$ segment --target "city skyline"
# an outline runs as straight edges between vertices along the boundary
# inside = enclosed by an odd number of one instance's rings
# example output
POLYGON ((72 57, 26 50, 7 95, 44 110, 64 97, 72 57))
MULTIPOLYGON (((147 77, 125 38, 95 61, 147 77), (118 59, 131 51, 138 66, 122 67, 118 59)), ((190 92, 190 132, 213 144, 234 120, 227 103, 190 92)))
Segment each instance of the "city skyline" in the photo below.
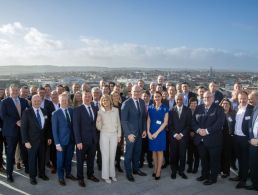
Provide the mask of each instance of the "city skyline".
POLYGON ((155 68, 186 68, 191 69, 212 67, 216 69, 258 71, 258 37, 257 12, 258 2, 253 0, 206 1, 202 0, 192 1, 128 1, 78 1, 74 2, 68 1, 19 1, 11 0, 2 4, 0 10, 0 65, 41 65, 86 66, 113 67, 111 68, 126 67, 155 68))

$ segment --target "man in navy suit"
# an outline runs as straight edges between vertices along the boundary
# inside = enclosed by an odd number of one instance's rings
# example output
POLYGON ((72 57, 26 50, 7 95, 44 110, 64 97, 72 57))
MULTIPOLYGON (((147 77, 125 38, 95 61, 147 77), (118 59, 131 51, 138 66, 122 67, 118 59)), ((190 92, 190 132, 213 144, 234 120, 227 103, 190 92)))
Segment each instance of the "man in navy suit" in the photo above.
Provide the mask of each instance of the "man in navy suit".
POLYGON ((52 132, 57 152, 57 171, 59 180, 59 184, 63 186, 67 184, 65 184, 64 175, 64 169, 66 172, 66 178, 68 178, 72 180, 76 180, 76 178, 71 174, 72 162, 73 155, 74 151, 74 139, 72 122, 73 116, 73 110, 70 108, 68 108, 69 103, 69 99, 68 94, 64 93, 60 95, 59 96, 60 108, 53 113, 52 118, 52 132))
POLYGON ((87 156, 87 178, 95 182, 100 182, 94 175, 94 161, 96 150, 97 139, 96 128, 97 108, 91 104, 92 100, 92 96, 90 91, 84 91, 82 96, 83 100, 83 104, 80 106, 74 109, 73 122, 73 128, 75 139, 76 146, 77 164, 77 175, 79 182, 79 186, 85 187, 83 172, 83 166, 86 154, 87 156))
POLYGON ((204 94, 204 104, 199 105, 196 109, 193 116, 192 123, 192 127, 196 134, 194 140, 195 143, 198 147, 199 154, 201 159, 202 169, 202 175, 196 179, 199 181, 207 180, 202 184, 206 185, 210 185, 217 182, 217 177, 220 171, 220 160, 222 144, 222 127, 224 123, 224 119, 225 117, 223 109, 218 105, 214 103, 213 96, 208 90, 204 94))
POLYGON ((253 106, 249 105, 248 102, 248 93, 244 91, 241 91, 238 96, 239 106, 238 105, 238 110, 236 115, 236 119, 234 135, 235 149, 239 165, 239 172, 238 176, 234 178, 230 178, 230 180, 235 181, 239 181, 239 182, 236 186, 236 188, 245 188, 246 186, 246 182, 248 177, 249 163, 249 138, 248 140, 249 134, 249 125, 250 123, 253 110, 253 106))
POLYGON ((246 189, 250 190, 254 190, 258 191, 258 157, 257 159, 258 153, 258 93, 256 92, 254 93, 253 91, 254 99, 254 105, 256 105, 253 111, 252 118, 252 120, 250 120, 249 139, 250 141, 249 151, 250 159, 250 169, 252 185, 251 186, 247 186, 246 189))
POLYGON ((33 186, 37 184, 36 175, 43 180, 49 180, 45 173, 45 159, 46 143, 51 144, 52 140, 51 141, 50 136, 48 130, 50 123, 49 119, 45 110, 40 108, 41 100, 40 95, 33 95, 31 101, 32 103, 32 107, 24 111, 21 121, 21 130, 22 140, 26 147, 28 151, 29 167, 30 182, 33 186), (39 173, 37 175, 37 169, 39 169, 39 173))
POLYGON ((127 179, 132 182, 134 181, 134 176, 133 178, 132 173, 142 176, 146 176, 146 174, 140 170, 140 162, 142 142, 142 137, 146 137, 146 116, 145 105, 144 100, 140 99, 140 95, 141 90, 139 86, 135 85, 132 88, 132 98, 127 99, 122 105, 121 112, 121 121, 124 132, 126 143, 125 159, 124 161, 126 172, 127 179))
POLYGON ((12 84, 9 88, 10 96, 2 101, 1 110, 1 115, 3 122, 2 132, 8 146, 7 149, 7 167, 6 171, 7 175, 7 181, 9 182, 13 182, 13 177, 12 175, 13 171, 13 167, 15 155, 15 152, 18 141, 19 142, 21 150, 22 159, 25 165, 25 170, 27 173, 28 169, 28 164, 27 159, 25 156, 25 148, 20 139, 19 141, 20 135, 21 117, 24 110, 29 107, 27 100, 18 97, 19 93, 19 90, 17 86, 12 84))
POLYGON ((211 81, 213 82, 210 82, 209 86, 209 90, 212 94, 214 97, 214 103, 216 104, 220 104, 221 100, 222 102, 223 96, 223 95, 218 89, 217 83, 215 81, 211 81))
POLYGON ((191 113, 190 109, 183 105, 183 94, 177 94, 175 98, 176 102, 176 106, 174 106, 171 111, 170 109, 169 115, 168 128, 170 133, 171 139, 170 149, 171 167, 172 171, 171 178, 175 180, 177 171, 178 171, 180 176, 184 179, 188 179, 184 172, 185 168, 186 156, 186 152, 188 137, 191 125, 191 113))

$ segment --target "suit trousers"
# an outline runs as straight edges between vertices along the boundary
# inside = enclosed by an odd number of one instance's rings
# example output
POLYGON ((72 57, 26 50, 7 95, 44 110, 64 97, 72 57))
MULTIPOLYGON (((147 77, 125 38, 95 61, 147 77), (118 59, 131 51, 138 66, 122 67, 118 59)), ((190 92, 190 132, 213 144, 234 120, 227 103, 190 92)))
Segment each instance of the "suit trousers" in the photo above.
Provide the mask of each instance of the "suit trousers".
POLYGON ((13 171, 13 167, 15 156, 15 152, 18 141, 18 137, 8 136, 6 136, 5 139, 6 139, 7 147, 6 146, 7 150, 7 164, 6 171, 7 175, 12 175, 13 171))
POLYGON ((208 179, 210 179, 216 181, 217 179, 217 177, 220 171, 220 166, 221 150, 221 146, 217 146, 213 147, 209 146, 205 146, 203 142, 200 142, 198 146, 198 149, 201 160, 202 170, 202 176, 208 179))
POLYGON ((258 188, 258 146, 256 146, 250 145, 250 150, 249 148, 250 152, 249 154, 250 156, 250 166, 251 180, 254 187, 258 188))
POLYGON ((180 174, 181 173, 184 172, 185 168, 186 156, 186 146, 187 146, 185 138, 184 137, 180 140, 179 141, 174 138, 171 138, 170 150, 171 166, 172 174, 175 174, 178 170, 180 174))
POLYGON ((2 135, 2 131, 0 131, 0 169, 3 164, 3 151, 5 145, 5 154, 6 152, 6 143, 4 137, 2 135))
POLYGON ((127 176, 132 174, 132 170, 137 172, 138 170, 139 172, 140 164, 141 151, 142 145, 142 139, 141 135, 137 135, 134 142, 130 142, 128 139, 128 137, 125 137, 126 143, 125 154, 125 158, 124 163, 127 176))
POLYGON ((86 158, 87 165, 87 176, 90 177, 94 174, 94 162, 96 151, 96 144, 93 143, 89 144, 83 143, 83 147, 82 150, 78 150, 78 148, 76 148, 77 166, 77 176, 79 180, 83 180, 84 178, 83 169, 83 165, 85 160, 86 158), (86 157, 87 154, 87 158, 84 157, 86 157))
POLYGON ((239 173, 240 181, 246 182, 247 178, 248 178, 249 162, 249 144, 247 136, 239 136, 235 135, 234 137, 235 147, 236 152, 239 165, 239 173))
POLYGON ((199 156, 198 149, 193 140, 195 138, 191 137, 190 137, 188 142, 187 153, 187 162, 189 169, 193 170, 191 169, 193 168, 194 170, 198 170, 199 164, 199 156))
POLYGON ((22 143, 21 133, 19 131, 18 138, 18 143, 16 147, 15 156, 15 162, 16 164, 19 163, 23 162, 24 165, 26 170, 28 170, 28 154, 27 150, 25 146, 26 145, 22 143))
POLYGON ((115 168, 115 159, 117 144, 117 133, 100 132, 100 148, 102 156, 102 178, 105 179, 109 179, 109 177, 115 178, 116 177, 115 168))
POLYGON ((148 146, 149 144, 147 136, 146 138, 142 138, 142 146, 141 157, 140 164, 143 165, 145 156, 146 153, 147 155, 147 160, 148 164, 151 164, 152 162, 152 153, 153 152, 149 151, 148 146))
POLYGON ((231 153, 233 145, 233 143, 232 136, 228 134, 224 134, 226 135, 223 135, 223 140, 221 160, 221 171, 225 174, 230 174, 230 169, 231 157, 231 153))
POLYGON ((32 145, 31 149, 28 149, 28 153, 29 169, 29 174, 32 179, 36 177, 37 175, 37 170, 38 168, 39 172, 38 176, 44 176, 45 174, 45 159, 46 145, 45 138, 41 138, 38 142, 32 143, 30 144, 32 145))
POLYGON ((62 150, 61 152, 59 151, 56 152, 57 165, 57 169, 58 177, 60 179, 64 179, 64 171, 66 172, 66 176, 70 175, 71 173, 72 164, 72 160, 74 152, 74 144, 67 144, 69 145, 61 146, 62 148, 62 150))

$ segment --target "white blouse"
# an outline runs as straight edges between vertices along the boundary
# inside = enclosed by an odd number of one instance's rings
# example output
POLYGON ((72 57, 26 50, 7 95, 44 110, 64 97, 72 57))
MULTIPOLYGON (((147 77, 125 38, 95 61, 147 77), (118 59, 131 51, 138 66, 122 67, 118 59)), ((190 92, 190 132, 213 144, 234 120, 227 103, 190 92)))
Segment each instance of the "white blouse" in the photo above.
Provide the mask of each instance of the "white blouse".
POLYGON ((98 112, 97 122, 96 123, 97 129, 103 132, 116 133, 118 137, 121 137, 121 126, 119 114, 119 110, 117 108, 113 107, 112 108, 110 111, 105 111, 103 107, 101 107, 98 112))

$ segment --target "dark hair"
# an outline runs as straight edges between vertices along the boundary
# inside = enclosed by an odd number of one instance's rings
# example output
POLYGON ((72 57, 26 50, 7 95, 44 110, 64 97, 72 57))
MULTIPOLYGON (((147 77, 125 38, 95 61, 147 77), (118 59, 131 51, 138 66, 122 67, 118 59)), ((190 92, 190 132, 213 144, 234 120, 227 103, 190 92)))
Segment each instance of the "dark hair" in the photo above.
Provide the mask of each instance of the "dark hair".
POLYGON ((219 105, 222 106, 223 102, 225 101, 229 103, 230 108, 229 109, 229 113, 233 112, 231 101, 227 98, 223 98, 220 103, 219 105))
POLYGON ((142 94, 146 94, 146 95, 150 96, 150 92, 147 90, 148 91, 143 91, 142 94))
POLYGON ((198 102, 197 98, 193 97, 192 96, 189 100, 189 105, 193 102, 197 102, 198 104, 198 102))
POLYGON ((242 90, 239 94, 248 96, 248 92, 243 90, 243 92, 242 90))
POLYGON ((41 86, 37 89, 40 90, 44 90, 45 92, 45 88, 41 86))

